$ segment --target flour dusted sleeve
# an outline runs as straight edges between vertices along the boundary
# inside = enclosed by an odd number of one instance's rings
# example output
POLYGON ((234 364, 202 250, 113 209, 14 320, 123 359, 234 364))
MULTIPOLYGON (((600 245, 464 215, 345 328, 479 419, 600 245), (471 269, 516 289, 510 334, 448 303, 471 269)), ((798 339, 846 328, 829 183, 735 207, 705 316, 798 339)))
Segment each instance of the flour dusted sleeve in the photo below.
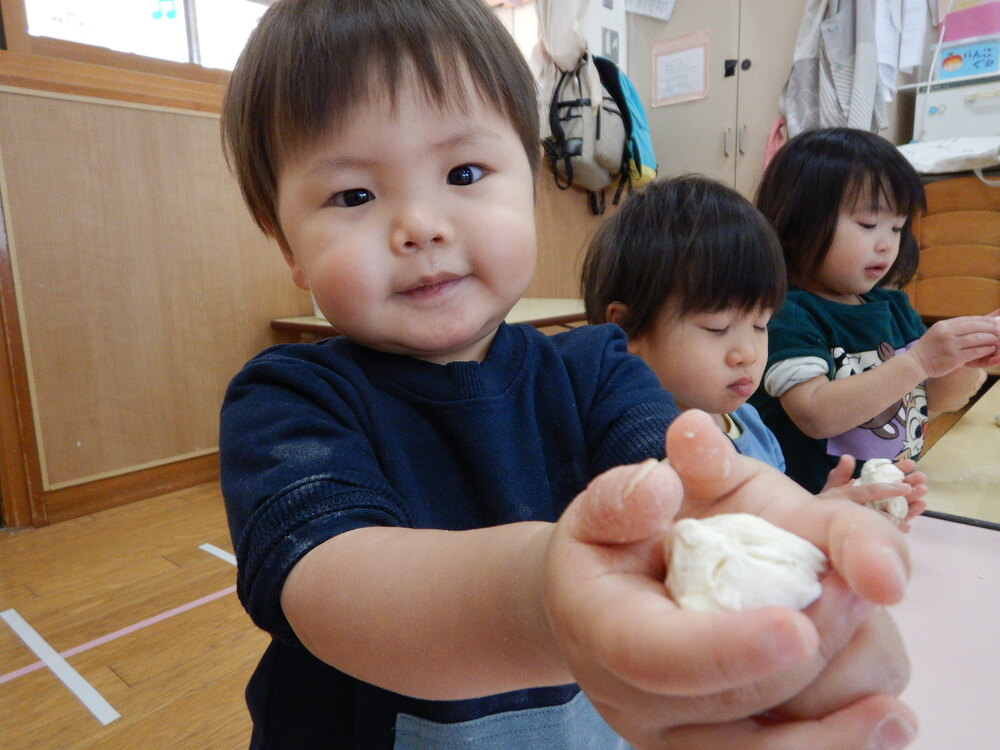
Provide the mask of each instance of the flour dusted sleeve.
POLYGON ((326 366, 321 359, 331 353, 311 344, 268 350, 249 362, 230 384, 222 409, 220 424, 220 462, 223 493, 238 566, 237 582, 240 599, 257 625, 277 635, 293 637, 280 608, 280 592, 289 571, 300 558, 317 545, 343 531, 365 525, 403 525, 407 515, 382 478, 369 437, 371 431, 363 401, 345 377, 326 366))

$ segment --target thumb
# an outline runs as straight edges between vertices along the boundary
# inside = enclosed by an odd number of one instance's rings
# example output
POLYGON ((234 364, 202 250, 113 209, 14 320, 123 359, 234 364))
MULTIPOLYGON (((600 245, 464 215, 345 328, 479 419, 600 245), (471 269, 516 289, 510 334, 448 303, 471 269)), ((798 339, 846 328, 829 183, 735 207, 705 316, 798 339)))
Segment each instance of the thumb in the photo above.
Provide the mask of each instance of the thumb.
POLYGON ((856 462, 853 456, 849 454, 844 454, 840 456, 837 464, 829 473, 824 486, 821 492, 848 484, 852 478, 856 462))
POLYGON ((570 536, 582 542, 596 544, 625 544, 644 540, 664 533, 669 529, 683 497, 683 489, 675 471, 652 458, 642 463, 614 468, 595 478, 567 509, 561 521, 570 536))
POLYGON ((685 411, 672 422, 667 433, 667 452, 671 465, 680 476, 689 499, 719 499, 731 493, 752 478, 755 473, 758 462, 741 461, 731 440, 723 434, 707 413, 694 409, 685 411))

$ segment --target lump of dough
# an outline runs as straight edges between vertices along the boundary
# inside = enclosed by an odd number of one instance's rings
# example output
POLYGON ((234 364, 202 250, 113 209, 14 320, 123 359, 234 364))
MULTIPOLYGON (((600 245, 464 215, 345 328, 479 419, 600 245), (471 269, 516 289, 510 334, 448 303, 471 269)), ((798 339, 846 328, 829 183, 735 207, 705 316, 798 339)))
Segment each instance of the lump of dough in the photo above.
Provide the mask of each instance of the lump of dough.
POLYGON ((821 586, 817 577, 826 567, 826 556, 811 543, 756 516, 737 513, 698 519, 683 519, 675 524, 666 584, 675 602, 684 609, 712 612, 767 606, 782 606, 803 609, 821 595, 821 586))
MULTIPOLYGON (((877 458, 866 461, 862 468, 857 484, 871 484, 875 483, 894 484, 901 483, 906 475, 888 459, 877 458)), ((906 518, 908 511, 908 503, 905 497, 899 496, 895 496, 869 502, 866 506, 888 513, 895 518, 901 520, 906 518)))

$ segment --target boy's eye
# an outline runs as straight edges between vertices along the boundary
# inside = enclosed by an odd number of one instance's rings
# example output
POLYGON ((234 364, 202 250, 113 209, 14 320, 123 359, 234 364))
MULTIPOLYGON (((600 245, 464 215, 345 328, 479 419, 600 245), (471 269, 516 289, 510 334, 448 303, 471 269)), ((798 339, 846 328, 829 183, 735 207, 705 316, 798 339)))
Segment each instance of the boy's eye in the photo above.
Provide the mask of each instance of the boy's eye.
POLYGON ((765 325, 762 326, 758 325, 754 325, 754 330, 759 333, 766 333, 767 331, 767 326, 765 325))
POLYGON ((375 195, 371 191, 361 188, 356 188, 338 192, 331 197, 330 204, 341 207, 354 207, 362 205, 375 199, 375 195))
POLYGON ((705 326, 704 330, 713 334, 720 335, 724 334, 728 331, 728 327, 720 328, 714 328, 705 326))
POLYGON ((447 179, 448 184, 457 185, 469 185, 475 183, 485 175, 485 169, 474 165, 461 165, 450 170, 447 179))
POLYGON ((874 224, 862 222, 858 222, 859 226, 860 226, 865 229, 874 229, 876 225, 874 224))

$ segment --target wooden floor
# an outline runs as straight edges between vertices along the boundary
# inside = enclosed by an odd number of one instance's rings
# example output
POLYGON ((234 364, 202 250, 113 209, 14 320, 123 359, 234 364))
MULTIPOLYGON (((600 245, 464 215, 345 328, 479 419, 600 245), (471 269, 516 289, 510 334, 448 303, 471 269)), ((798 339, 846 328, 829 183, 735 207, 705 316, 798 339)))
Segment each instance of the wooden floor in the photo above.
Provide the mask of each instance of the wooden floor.
POLYGON ((85 647, 64 659, 120 716, 105 725, 46 667, 7 623, 0 621, 0 701, 5 713, 0 729, 0 748, 74 749, 161 748, 203 750, 246 748, 251 729, 243 697, 244 687, 269 638, 253 626, 235 596, 235 567, 199 546, 205 543, 232 554, 220 492, 214 482, 39 529, 16 532, 0 531, 0 612, 14 611, 58 653, 85 647))

